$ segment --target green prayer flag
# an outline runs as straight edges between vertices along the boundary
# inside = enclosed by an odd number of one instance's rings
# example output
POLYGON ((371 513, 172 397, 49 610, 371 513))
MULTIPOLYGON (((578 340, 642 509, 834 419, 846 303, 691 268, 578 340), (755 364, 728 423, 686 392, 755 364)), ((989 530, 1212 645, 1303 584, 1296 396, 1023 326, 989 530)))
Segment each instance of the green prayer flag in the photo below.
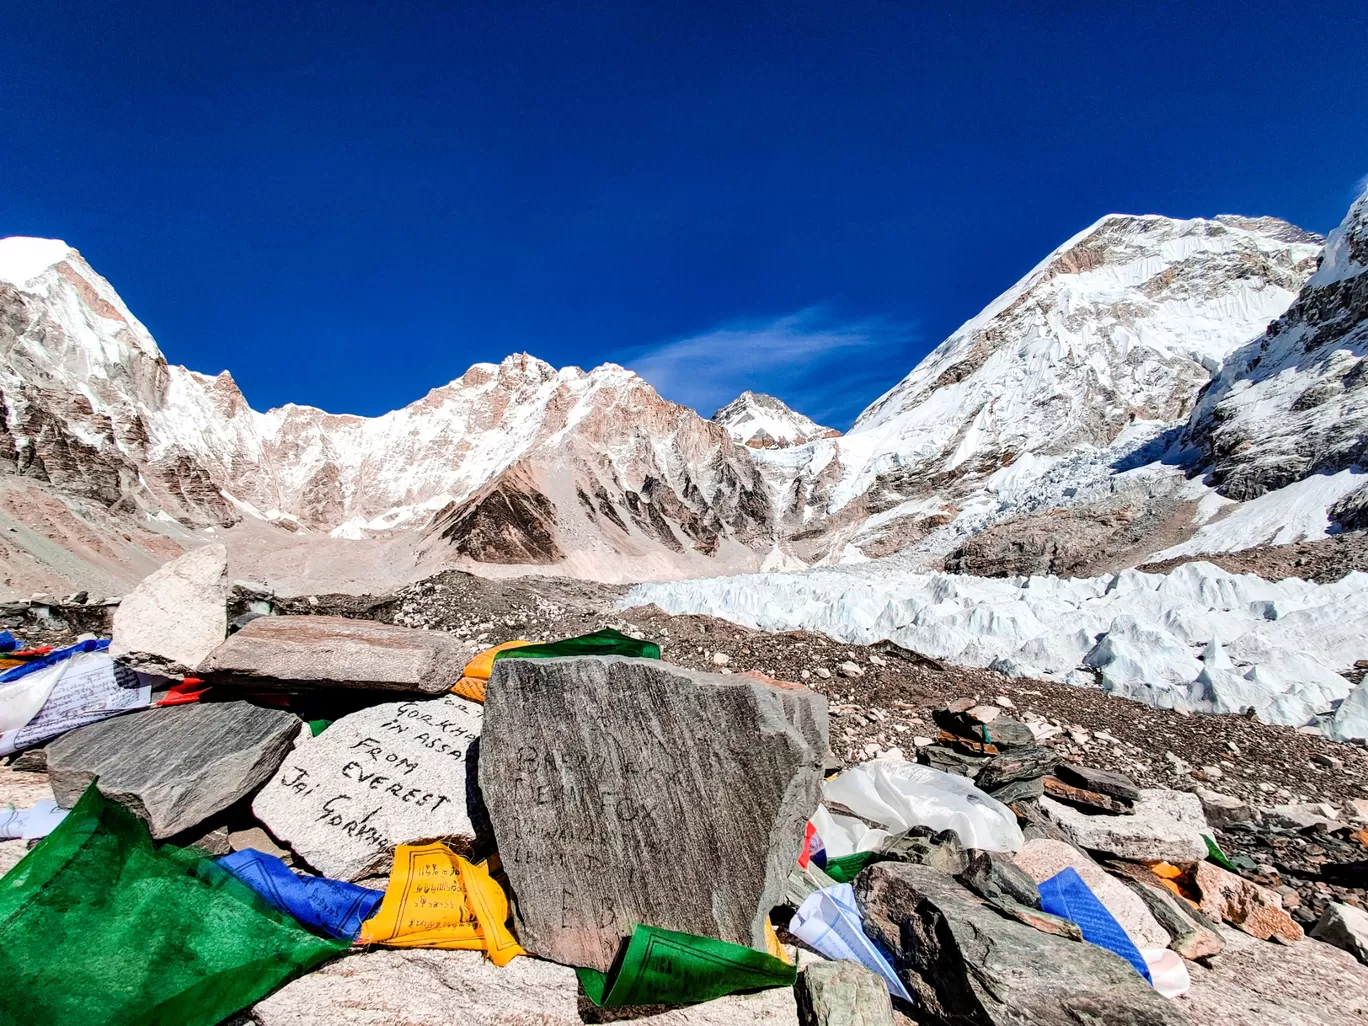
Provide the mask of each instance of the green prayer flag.
POLYGON ((321 718, 319 719, 311 719, 307 721, 311 732, 311 736, 315 737, 322 733, 334 722, 332 719, 321 718))
POLYGON ((874 862, 891 860, 894 856, 878 851, 864 851, 828 860, 822 869, 835 883, 846 883, 852 881, 865 868, 874 862))
POLYGON ((1220 848, 1216 841, 1210 835, 1202 835, 1208 851, 1208 859, 1217 865, 1231 872, 1240 873, 1239 867, 1233 864, 1220 848))
POLYGON ((764 952, 722 941, 653 927, 637 925, 619 965, 608 974, 582 967, 576 970, 585 993, 599 1007, 616 1007, 629 1005, 698 1003, 738 992, 793 985, 796 979, 796 967, 764 952))
POLYGON ((347 949, 349 941, 317 937, 200 853, 170 845, 154 846, 144 823, 125 808, 103 798, 93 783, 60 825, 0 881, 0 1026, 40 1023, 68 1026, 211 1026, 259 1000, 281 984, 347 949))
POLYGON ((494 657, 495 662, 506 659, 543 658, 602 655, 616 655, 639 658, 660 659, 660 649, 656 643, 633 638, 611 628, 607 628, 594 633, 545 644, 523 646, 498 652, 494 657))

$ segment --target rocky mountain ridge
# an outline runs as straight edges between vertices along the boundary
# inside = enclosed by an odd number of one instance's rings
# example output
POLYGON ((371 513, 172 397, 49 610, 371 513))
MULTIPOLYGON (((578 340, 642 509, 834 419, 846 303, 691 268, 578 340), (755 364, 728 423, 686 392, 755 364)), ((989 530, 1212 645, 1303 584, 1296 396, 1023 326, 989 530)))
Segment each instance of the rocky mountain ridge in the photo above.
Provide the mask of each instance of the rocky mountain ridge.
POLYGON ((723 425, 734 440, 740 444, 757 449, 785 448, 806 443, 817 439, 839 437, 841 433, 834 429, 824 427, 792 409, 776 397, 746 390, 735 400, 715 412, 711 419, 723 425))

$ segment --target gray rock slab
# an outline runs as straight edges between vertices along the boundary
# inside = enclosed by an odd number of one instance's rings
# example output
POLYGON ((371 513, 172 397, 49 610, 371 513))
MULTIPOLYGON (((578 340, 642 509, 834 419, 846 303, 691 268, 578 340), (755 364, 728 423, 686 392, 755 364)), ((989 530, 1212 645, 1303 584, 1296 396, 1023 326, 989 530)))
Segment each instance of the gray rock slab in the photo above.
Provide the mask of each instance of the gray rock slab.
POLYGON ((926 867, 882 862, 862 872, 854 884, 868 934, 892 954, 894 967, 930 1021, 969 1026, 1056 1026, 1176 1026, 1187 1021, 1172 1003, 1159 995, 1127 962, 1101 947, 1060 938, 1003 916, 951 879, 926 867))
POLYGON ((800 975, 795 988, 800 1023, 804 1026, 893 1026, 893 1011, 887 986, 881 977, 858 963, 846 961, 824 961, 808 965, 800 975))
POLYGON ((826 699, 807 689, 739 676, 695 672, 654 660, 591 657, 498 661, 488 689, 479 774, 503 865, 516 897, 519 938, 525 949, 556 961, 606 970, 638 922, 764 949, 765 917, 783 898, 808 818, 821 798, 821 764, 828 749, 826 699))
POLYGON ((188 552, 166 564, 138 584, 121 602, 114 612, 110 653, 119 663, 146 672, 178 677, 192 674, 195 668, 227 636, 229 585, 226 548, 222 545, 208 545, 188 552))
POLYGON ((1209 832, 1200 800, 1195 794, 1164 789, 1143 789, 1131 815, 1091 815, 1069 807, 1046 796, 1039 800, 1040 809, 1079 847, 1100 851, 1135 861, 1168 861, 1178 863, 1200 861, 1206 858, 1207 850, 1202 834, 1209 832))
POLYGON ((1055 774, 1059 779, 1072 786, 1114 797, 1128 803, 1133 803, 1141 799, 1141 792, 1131 779, 1119 773, 1070 762, 1062 762, 1056 767, 1055 774))
POLYGON ((1060 758, 1053 750, 1039 746, 1029 746, 1009 750, 993 758, 980 770, 975 778, 975 785, 986 791, 992 791, 1017 782, 1034 780, 1048 774, 1059 764, 1060 758))
POLYGON ((1368 968, 1344 951, 1327 944, 1311 941, 1287 945, 1267 943, 1224 927, 1220 930, 1226 949, 1210 961, 1210 968, 1198 962, 1187 962, 1192 987, 1181 1003, 1194 1026, 1361 1026, 1368 1018, 1368 968))
POLYGON ((59 804, 69 809, 97 776, 100 793, 126 806, 147 821, 153 838, 167 838, 192 828, 251 792, 277 770, 302 724, 291 712, 238 701, 203 703, 148 709, 75 729, 47 746, 49 777, 59 804))
MULTIPOLYGON (((579 989, 573 968, 529 957, 517 957, 500 969, 488 961, 481 952, 430 949, 382 950, 351 953, 295 980, 251 1008, 251 1017, 260 1026, 559 1026, 575 1026, 601 1020, 579 989)), ((649 1026, 796 1026, 797 1014, 793 988, 779 988, 746 995, 733 995, 705 1003, 632 1016, 632 1022, 649 1026)), ((603 1015, 603 1022, 622 1017, 625 1010, 615 1009, 603 1015)))
POLYGON ((1319 920, 1309 933, 1311 937, 1347 951, 1364 964, 1368 964, 1368 914, 1359 909, 1337 902, 1330 902, 1326 907, 1319 920))
POLYGON ((396 845, 442 839, 459 852, 469 854, 478 845, 484 821, 474 770, 483 715, 480 705, 449 695, 440 698, 384 703, 339 718, 318 736, 303 736, 253 801, 252 813, 277 838, 324 875, 347 880, 389 871, 396 845))
POLYGON ((443 631, 429 631, 343 617, 321 616, 261 616, 252 620, 208 653, 198 668, 198 675, 211 683, 260 688, 348 687, 404 691, 436 695, 451 691, 475 647, 443 631))

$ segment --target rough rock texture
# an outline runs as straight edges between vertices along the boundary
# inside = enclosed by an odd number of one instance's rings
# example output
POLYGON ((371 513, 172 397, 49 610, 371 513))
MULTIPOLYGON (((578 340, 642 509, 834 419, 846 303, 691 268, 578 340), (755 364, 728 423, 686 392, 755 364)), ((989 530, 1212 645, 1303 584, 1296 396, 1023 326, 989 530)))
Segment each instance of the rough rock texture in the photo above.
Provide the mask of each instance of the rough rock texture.
POLYGON ((1087 886, 1131 938, 1137 947, 1168 947, 1170 935, 1156 920, 1142 899, 1082 852, 1060 841, 1048 839, 1027 840, 1015 857, 1016 864, 1026 871, 1038 885, 1066 868, 1072 867, 1087 886))
POLYGON ((800 1023, 804 1026, 893 1026, 893 1011, 887 985, 879 975, 857 963, 846 961, 827 961, 809 964, 800 975, 795 988, 800 1023))
POLYGON ((780 900, 800 847, 805 823, 820 799, 822 761, 828 749, 826 699, 798 685, 776 686, 750 678, 699 673, 651 660, 604 658, 500 660, 490 680, 478 775, 504 866, 516 898, 520 941, 529 951, 570 964, 609 969, 623 939, 640 922, 764 948, 766 916, 780 900))
POLYGON ((373 621, 330 616, 261 616, 252 620, 209 653, 198 668, 198 675, 211 683, 256 687, 347 687, 402 691, 432 695, 448 693, 476 648, 442 631, 425 631, 382 624, 373 621))
POLYGON ((1003 917, 952 880, 925 867, 880 862, 861 873, 855 885, 867 932, 893 956, 894 967, 931 1022, 969 1026, 983 1024, 1072 1024, 1084 1022, 1101 1026, 1173 1026, 1187 1022, 1175 1006, 1158 995, 1124 960, 1100 947, 1059 938, 1003 917))
POLYGON ((438 839, 469 855, 488 829, 475 779, 476 743, 481 731, 482 709, 475 704, 450 695, 438 699, 376 705, 340 718, 316 737, 303 737, 252 803, 253 812, 278 838, 324 875, 349 880, 388 872, 396 845, 438 839))
POLYGON ((1140 800, 1141 792, 1129 778, 1122 774, 1078 763, 1065 761, 1059 764, 1055 772, 1056 777, 1068 784, 1113 797, 1131 805, 1140 800))
POLYGON ((1368 970, 1349 954, 1327 944, 1311 942, 1287 946, 1264 943, 1232 930, 1222 929, 1226 950, 1214 960, 1210 969, 1198 963, 1187 963, 1192 989, 1180 1004, 1194 1026, 1361 1026, 1368 1016, 1368 970))
MULTIPOLYGON (((1187 428, 1188 440, 1203 446, 1217 490, 1234 499, 1247 500, 1316 474, 1332 473, 1362 463, 1368 452, 1368 250, 1368 193, 1366 189, 1327 240, 1323 261, 1287 312, 1268 326, 1267 333, 1231 355, 1201 397, 1187 428)), ((1346 528, 1354 525, 1361 500, 1350 500, 1341 511, 1346 528)))
POLYGON ((226 636, 229 590, 227 551, 223 545, 209 545, 191 551, 166 564, 142 581, 120 604, 114 614, 110 653, 121 663, 138 670, 174 676, 188 676, 226 636))
POLYGON ((198 824, 254 790, 279 767, 302 723, 293 713, 238 701, 191 704, 150 709, 81 727, 47 745, 48 771, 59 804, 69 809, 95 777, 102 794, 126 806, 147 821, 153 838, 168 838, 198 824))
MULTIPOLYGON (((355 952, 328 963, 280 989, 251 1009, 252 1020, 260 1026, 479 1026, 573 1026, 622 1017, 623 1008, 598 1016, 588 999, 579 994, 575 971, 569 967, 521 956, 500 969, 488 961, 481 952, 415 949, 355 952)), ((797 1016, 792 989, 780 988, 667 1010, 650 1010, 632 1021, 655 1026, 796 1026, 797 1016)))
POLYGON ((1142 865, 1111 859, 1107 865, 1142 901, 1170 937, 1167 945, 1182 957, 1191 960, 1219 954, 1223 947, 1218 923, 1208 919, 1199 911, 1161 885, 1155 875, 1142 865))
POLYGON ((1200 907, 1204 915, 1213 920, 1224 921, 1261 940, 1277 939, 1292 942, 1302 940, 1304 930, 1283 909, 1281 899, 1277 892, 1249 881, 1208 862, 1199 862, 1196 868, 1194 882, 1201 896, 1200 907))
POLYGON ((1207 829, 1199 798, 1191 793, 1161 789, 1144 789, 1134 807, 1134 814, 1123 816, 1086 814, 1044 796, 1039 804, 1050 818, 1072 837, 1079 847, 1101 851, 1137 861, 1155 861, 1188 862, 1205 859, 1207 851, 1202 835, 1207 829))
POLYGON ((1332 902, 1328 904, 1320 919, 1309 933, 1311 937, 1347 951, 1362 963, 1368 964, 1368 915, 1364 911, 1345 904, 1332 902))

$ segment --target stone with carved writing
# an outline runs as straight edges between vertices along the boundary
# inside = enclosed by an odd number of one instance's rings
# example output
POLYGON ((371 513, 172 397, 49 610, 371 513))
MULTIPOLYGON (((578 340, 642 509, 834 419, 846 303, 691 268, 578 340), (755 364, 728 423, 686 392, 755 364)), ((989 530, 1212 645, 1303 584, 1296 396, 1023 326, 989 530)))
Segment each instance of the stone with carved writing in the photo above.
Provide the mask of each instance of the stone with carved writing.
POLYGON ((488 689, 479 773, 502 862, 516 897, 519 941, 531 952, 568 964, 608 970, 624 939, 638 922, 764 949, 766 915, 783 900, 785 882, 798 854, 806 821, 820 799, 822 759, 828 749, 826 700, 802 686, 693 671, 652 660, 588 657, 498 661, 488 689))
POLYGON ((460 679, 465 662, 475 653, 475 646, 443 631, 428 631, 365 620, 331 616, 258 616, 211 651, 198 668, 198 675, 210 683, 252 687, 348 687, 444 694, 460 679))
POLYGON ((253 813, 271 832, 323 875, 350 880, 388 872, 396 845, 442 839, 460 853, 473 854, 488 837, 487 823, 474 775, 482 717, 480 706, 449 695, 441 698, 381 704, 344 716, 315 737, 304 736, 253 801, 253 813))

